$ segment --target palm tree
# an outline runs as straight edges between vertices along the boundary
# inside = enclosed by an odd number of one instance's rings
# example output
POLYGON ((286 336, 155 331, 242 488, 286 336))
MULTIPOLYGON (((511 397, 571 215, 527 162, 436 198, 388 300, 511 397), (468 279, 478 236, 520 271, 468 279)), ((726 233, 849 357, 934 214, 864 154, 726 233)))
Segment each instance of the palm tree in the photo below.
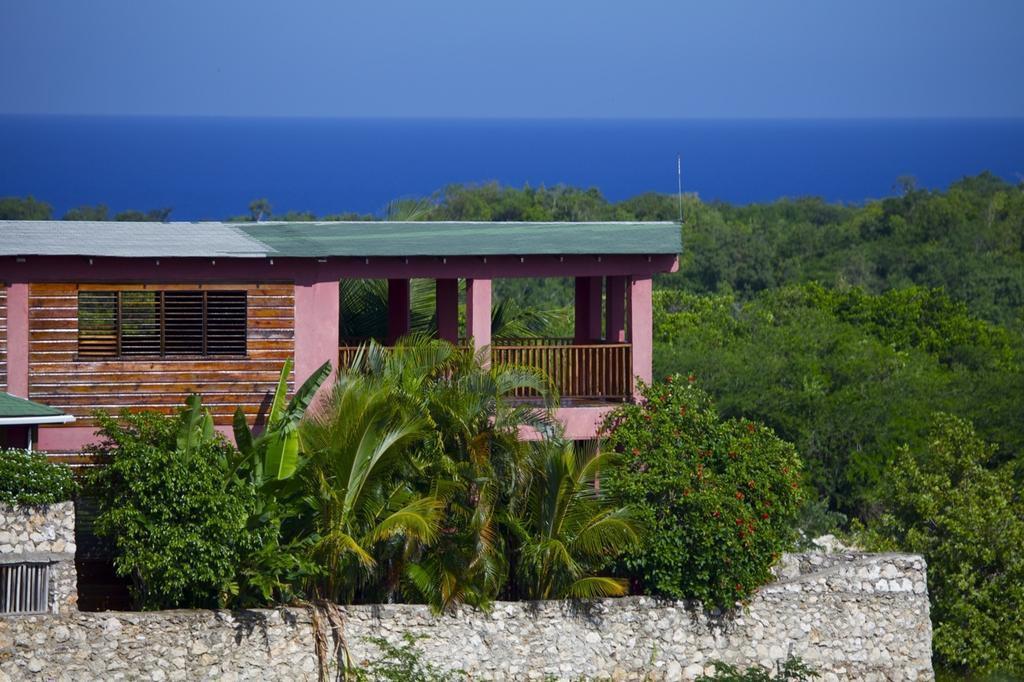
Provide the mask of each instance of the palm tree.
POLYGON ((433 438, 422 447, 420 459, 428 476, 430 493, 445 500, 444 522, 436 543, 423 549, 405 568, 405 590, 408 597, 425 600, 439 611, 462 602, 482 607, 497 597, 507 578, 508 568, 504 541, 496 514, 522 489, 528 448, 519 438, 522 426, 549 430, 552 421, 546 406, 527 405, 513 399, 519 389, 531 389, 550 397, 547 379, 536 369, 507 366, 483 367, 482 358, 467 350, 420 336, 405 338, 393 349, 370 343, 353 363, 353 367, 391 386, 396 401, 427 417, 433 438))
MULTIPOLYGON (((350 279, 341 281, 341 334, 343 339, 357 340, 382 339, 388 336, 388 281, 381 279, 350 279)), ((435 290, 433 281, 414 278, 410 284, 410 327, 413 332, 433 334, 436 330, 435 290)))
POLYGON ((639 541, 643 529, 629 508, 615 506, 599 494, 597 483, 597 471, 612 464, 614 453, 603 453, 596 447, 575 447, 571 441, 551 439, 537 443, 532 462, 532 477, 528 493, 519 504, 514 504, 505 520, 518 541, 519 557, 517 580, 520 595, 531 599, 586 598, 624 595, 628 590, 627 580, 593 575, 616 556, 639 541))
POLYGON ((388 563, 436 539, 443 501, 438 497, 415 490, 410 483, 415 465, 410 455, 413 446, 425 437, 427 421, 396 402, 389 385, 354 373, 342 373, 332 390, 308 414, 299 426, 307 460, 298 473, 316 539, 310 553, 324 574, 315 580, 311 592, 318 597, 334 601, 352 602, 363 588, 371 590, 384 581, 388 563))

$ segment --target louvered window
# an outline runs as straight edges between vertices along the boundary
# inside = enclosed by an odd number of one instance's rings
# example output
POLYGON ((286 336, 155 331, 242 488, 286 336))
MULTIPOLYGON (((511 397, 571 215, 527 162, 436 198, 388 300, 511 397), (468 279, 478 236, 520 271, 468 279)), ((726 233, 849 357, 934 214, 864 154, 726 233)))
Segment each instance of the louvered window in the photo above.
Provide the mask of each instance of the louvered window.
POLYGON ((44 563, 12 563, 10 564, 0 564, 0 613, 5 614, 30 613, 43 613, 47 611, 47 602, 49 591, 49 565, 44 563))
POLYGON ((206 290, 126 290, 122 291, 79 291, 79 358, 96 358, 154 356, 164 357, 185 356, 238 356, 246 354, 247 320, 247 295, 245 291, 206 290))

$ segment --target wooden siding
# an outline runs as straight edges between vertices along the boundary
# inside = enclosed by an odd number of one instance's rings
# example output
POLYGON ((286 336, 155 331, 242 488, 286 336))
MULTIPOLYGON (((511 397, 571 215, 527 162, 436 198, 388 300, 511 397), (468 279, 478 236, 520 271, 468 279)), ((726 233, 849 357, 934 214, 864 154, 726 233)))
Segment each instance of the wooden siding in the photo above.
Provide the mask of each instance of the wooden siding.
POLYGON ((143 285, 31 284, 29 296, 30 369, 29 374, 30 397, 73 414, 78 420, 74 426, 93 426, 92 412, 98 408, 115 414, 123 409, 140 410, 151 409, 168 414, 178 409, 188 393, 201 393, 217 424, 229 425, 236 406, 241 404, 251 420, 267 402, 283 363, 294 353, 294 289, 292 284, 165 285, 145 285, 149 289, 245 289, 248 293, 247 352, 246 357, 148 358, 81 360, 77 356, 78 338, 77 304, 79 291, 85 289, 141 289, 143 285))
POLYGON ((7 294, 6 287, 0 283, 0 392, 6 391, 7 385, 7 294))

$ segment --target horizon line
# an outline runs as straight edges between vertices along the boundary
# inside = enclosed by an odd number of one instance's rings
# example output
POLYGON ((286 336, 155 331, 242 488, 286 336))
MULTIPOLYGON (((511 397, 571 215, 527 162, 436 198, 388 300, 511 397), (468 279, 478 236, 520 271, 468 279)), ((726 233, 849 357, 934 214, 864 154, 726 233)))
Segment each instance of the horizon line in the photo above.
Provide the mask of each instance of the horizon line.
POLYGON ((228 114, 206 113, 78 113, 56 112, 0 112, 0 118, 138 118, 161 119, 238 119, 261 120, 313 120, 398 122, 402 121, 523 122, 790 122, 794 121, 815 122, 946 121, 1024 121, 1024 113, 1017 115, 895 115, 861 116, 681 116, 476 116, 453 115, 449 116, 355 115, 305 114, 228 114))

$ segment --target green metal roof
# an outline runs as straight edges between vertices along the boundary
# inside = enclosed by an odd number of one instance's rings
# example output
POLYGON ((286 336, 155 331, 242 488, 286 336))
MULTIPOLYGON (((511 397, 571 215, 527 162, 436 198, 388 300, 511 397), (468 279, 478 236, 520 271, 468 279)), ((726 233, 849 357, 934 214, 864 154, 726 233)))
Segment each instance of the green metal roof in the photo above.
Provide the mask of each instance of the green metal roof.
POLYGON ((35 221, 0 221, 0 256, 65 255, 120 257, 218 257, 222 258, 317 257, 560 255, 647 255, 678 254, 681 250, 681 231, 678 224, 669 222, 348 222, 190 223, 35 221))
POLYGON ((54 408, 6 393, 0 391, 0 418, 48 417, 63 416, 65 413, 58 409, 54 408))
POLYGON ((281 256, 460 256, 613 254, 677 254, 681 249, 681 232, 678 224, 663 222, 579 222, 575 223, 477 222, 386 222, 245 224, 239 228, 249 237, 266 245, 281 256))

